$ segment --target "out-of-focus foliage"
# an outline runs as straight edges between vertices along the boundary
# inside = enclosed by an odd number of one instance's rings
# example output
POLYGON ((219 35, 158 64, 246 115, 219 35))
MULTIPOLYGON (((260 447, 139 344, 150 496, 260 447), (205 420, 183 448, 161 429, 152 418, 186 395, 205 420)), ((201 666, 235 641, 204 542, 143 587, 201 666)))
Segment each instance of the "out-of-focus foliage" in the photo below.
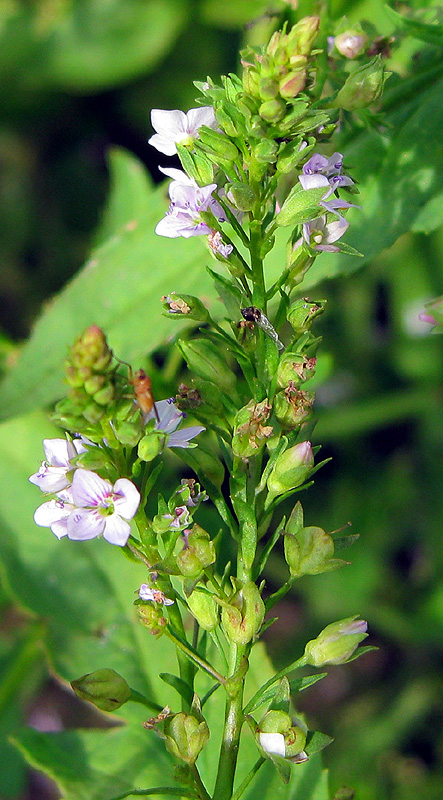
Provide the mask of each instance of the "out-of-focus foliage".
MULTIPOLYGON (((175 289, 204 295, 217 308, 204 267, 210 260, 200 241, 163 241, 152 232, 166 205, 166 188, 154 189, 136 155, 160 178, 148 145, 150 108, 188 108, 194 104, 193 80, 235 69, 238 44, 262 42, 285 15, 293 20, 319 8, 312 0, 300 0, 295 11, 283 0, 197 0, 4 0, 0 5, 0 218, 2 261, 0 289, 5 311, 0 349, 0 365, 7 374, 0 392, 2 418, 17 417, 1 424, 2 624, 0 628, 0 761, 10 766, 2 775, 1 800, 23 798, 27 781, 24 759, 6 738, 10 732, 31 763, 53 775, 54 752, 58 753, 58 780, 67 798, 82 800, 75 758, 92 754, 87 800, 111 798, 128 789, 125 775, 118 787, 107 765, 132 748, 133 770, 129 786, 159 780, 167 754, 142 729, 134 742, 125 728, 115 728, 110 749, 101 730, 52 734, 17 729, 31 697, 45 677, 45 651, 53 672, 66 680, 105 665, 117 669, 126 651, 132 653, 133 686, 174 701, 173 690, 148 671, 154 646, 168 664, 168 644, 153 642, 133 624, 130 602, 136 568, 102 542, 63 543, 33 525, 32 514, 39 497, 26 480, 41 458, 40 439, 54 434, 41 412, 16 417, 53 401, 61 391, 61 364, 68 344, 91 321, 106 327, 117 355, 146 365, 146 356, 156 350, 152 371, 159 397, 175 391, 180 372, 179 358, 169 357, 161 374, 165 339, 177 333, 160 314, 159 296, 175 289), (151 752, 156 776, 140 767, 139 748, 151 752), (27 336, 43 303, 43 314, 22 352, 17 340, 27 336), (107 164, 111 163, 111 194, 107 164)), ((304 499, 306 521, 331 531, 351 521, 361 539, 348 553, 353 567, 300 583, 267 636, 275 664, 300 651, 303 642, 332 620, 357 612, 369 620, 374 642, 382 648, 346 668, 340 667, 305 693, 303 709, 315 726, 337 737, 326 756, 332 787, 354 786, 359 800, 437 800, 442 794, 443 709, 438 685, 443 627, 442 548, 442 345, 417 318, 425 302, 443 292, 443 257, 441 12, 434 1, 393 4, 400 16, 391 13, 379 0, 337 0, 328 4, 331 19, 368 20, 384 35, 408 36, 392 54, 385 98, 386 118, 372 129, 345 120, 337 145, 360 182, 362 211, 353 210, 348 240, 366 256, 361 260, 324 253, 307 279, 310 295, 329 298, 328 310, 321 323, 327 352, 319 369, 318 424, 314 437, 334 459, 304 499)), ((269 583, 286 568, 276 557, 269 565, 269 583)), ((319 771, 316 800, 326 800, 326 789, 319 771)), ((275 275, 280 268, 278 247, 268 263, 275 275)), ((205 768, 210 775, 215 742, 205 768)), ((135 707, 138 722, 148 715, 135 707)), ((304 768, 292 780, 300 784, 304 768)))

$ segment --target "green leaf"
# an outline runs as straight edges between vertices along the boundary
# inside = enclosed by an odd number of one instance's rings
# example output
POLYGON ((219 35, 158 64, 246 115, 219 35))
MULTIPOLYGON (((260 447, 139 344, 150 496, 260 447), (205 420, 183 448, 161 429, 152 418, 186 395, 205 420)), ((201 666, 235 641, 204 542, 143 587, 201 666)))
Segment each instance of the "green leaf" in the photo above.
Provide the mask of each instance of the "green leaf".
POLYGON ((146 730, 141 726, 132 728, 125 726, 111 729, 70 731, 56 734, 40 733, 29 728, 23 730, 13 739, 31 766, 44 772, 54 780, 62 791, 64 800, 116 800, 131 794, 131 790, 164 783, 166 771, 171 773, 170 761, 162 741, 151 731, 146 730))
POLYGON ((293 188, 284 202, 282 207, 276 218, 277 225, 285 227, 290 225, 293 226, 306 222, 318 215, 323 210, 318 206, 324 196, 326 191, 325 187, 315 188, 303 190, 300 184, 296 184, 293 188))
POLYGON ((182 0, 124 0, 87 0, 59 3, 55 7, 50 0, 43 0, 26 8, 21 4, 7 16, 0 29, 0 74, 3 84, 10 88, 10 75, 14 75, 14 82, 23 90, 32 91, 53 88, 69 91, 91 92, 121 85, 138 76, 149 72, 172 44, 187 18, 188 4, 182 0))
MULTIPOLYGON (((436 67, 433 73, 412 77, 401 82, 401 97, 397 86, 386 92, 385 102, 388 109, 383 122, 383 131, 366 130, 354 135, 353 141, 337 141, 337 149, 344 153, 346 163, 354 166, 352 174, 359 182, 360 193, 357 200, 361 210, 351 208, 345 216, 351 225, 345 236, 346 244, 364 254, 363 258, 355 259, 343 253, 322 253, 316 260, 304 279, 301 290, 306 291, 323 280, 353 273, 385 249, 391 247, 401 235, 411 230, 429 232, 443 223, 443 199, 441 189, 443 181, 443 149, 441 135, 443 116, 441 67, 436 67)), ((286 237, 283 231, 276 230, 276 245, 267 258, 265 264, 269 283, 277 280, 286 257, 286 237)))
POLYGON ((386 4, 384 8, 391 20, 395 23, 407 34, 415 38, 441 47, 443 44, 443 25, 439 24, 430 24, 424 23, 416 19, 411 19, 400 14, 386 4))
POLYGON ((334 739, 326 734, 317 731, 309 733, 306 744, 305 749, 309 756, 320 751, 330 744, 334 739))
POLYGON ((193 701, 194 693, 193 689, 183 680, 177 676, 169 673, 159 673, 159 677, 167 684, 173 687, 180 696, 191 706, 193 701))
POLYGON ((208 256, 197 237, 189 239, 166 239, 155 234, 155 226, 165 213, 167 206, 164 186, 152 191, 140 175, 140 163, 134 158, 119 151, 111 159, 113 187, 103 229, 110 236, 93 253, 84 268, 50 304, 36 325, 32 336, 23 349, 17 362, 0 387, 0 419, 51 404, 64 394, 62 366, 68 347, 89 324, 96 324, 104 329, 117 357, 138 365, 171 334, 170 321, 161 315, 161 295, 176 288, 188 293, 213 296, 212 283, 204 268, 208 256))

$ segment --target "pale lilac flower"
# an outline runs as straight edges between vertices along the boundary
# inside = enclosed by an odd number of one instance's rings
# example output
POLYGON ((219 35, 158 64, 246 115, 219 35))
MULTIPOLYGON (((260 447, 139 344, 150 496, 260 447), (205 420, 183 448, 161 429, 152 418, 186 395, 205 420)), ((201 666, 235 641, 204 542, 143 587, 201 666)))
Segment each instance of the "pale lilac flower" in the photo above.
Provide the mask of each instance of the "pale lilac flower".
POLYGON ((147 584, 141 584, 138 594, 141 600, 159 603, 166 606, 172 605, 174 602, 174 600, 167 598, 163 592, 157 589, 153 589, 147 584))
POLYGON ((332 185, 326 176, 319 173, 303 174, 299 176, 299 181, 304 190, 324 187, 325 193, 322 199, 319 203, 325 210, 336 215, 341 219, 345 218, 336 210, 359 206, 350 203, 334 196, 332 196, 334 191, 337 187, 332 185))
POLYGON ((66 489, 59 492, 56 498, 44 503, 35 510, 34 517, 34 521, 38 526, 49 527, 54 534, 60 539, 68 534, 67 525, 67 520, 71 512, 75 510, 71 489, 66 489))
POLYGON ((168 110, 152 109, 151 114, 152 126, 156 132, 147 142, 166 155, 171 156, 177 153, 176 143, 189 144, 193 139, 198 138, 198 130, 203 125, 213 128, 217 128, 217 123, 212 106, 204 106, 191 109, 186 113, 180 110, 168 110))
POLYGON ((192 518, 188 509, 187 506, 179 506, 175 508, 173 513, 167 513, 162 516, 166 520, 171 520, 169 525, 169 529, 174 530, 181 530, 185 529, 188 525, 192 523, 192 518))
POLYGON ((201 212, 211 211, 221 222, 225 221, 225 216, 220 206, 212 196, 212 192, 218 187, 215 183, 202 187, 188 183, 183 183, 173 180, 169 187, 169 193, 171 201, 168 211, 165 216, 157 225, 155 229, 156 234, 172 238, 182 237, 187 238, 197 235, 206 235, 212 232, 211 227, 201 218, 201 212))
POLYGON ((69 486, 71 481, 68 477, 68 473, 76 468, 69 462, 78 454, 87 450, 80 439, 74 439, 73 442, 65 439, 56 438, 43 440, 43 446, 45 454, 45 461, 43 461, 40 468, 37 472, 30 476, 29 481, 37 486, 44 492, 48 493, 57 492, 69 486))
POLYGON ((125 546, 130 534, 130 525, 128 520, 132 519, 138 508, 140 501, 140 495, 134 484, 129 480, 124 478, 118 479, 114 485, 91 471, 79 468, 75 472, 70 490, 60 493, 57 499, 44 504, 37 509, 34 516, 36 524, 49 528, 60 538, 65 535, 74 540, 85 540, 103 536, 108 542, 121 546, 125 546))
POLYGON ((318 251, 337 252, 341 249, 333 244, 343 236, 349 227, 349 223, 341 215, 339 219, 328 223, 325 215, 322 216, 303 224, 303 238, 309 246, 318 251))
POLYGON ((302 169, 304 175, 310 175, 319 174, 327 177, 330 185, 335 189, 344 186, 353 185, 354 181, 348 176, 342 174, 343 162, 343 154, 336 152, 328 158, 320 154, 314 153, 308 161, 304 165, 302 169))
POLYGON ((181 430, 177 430, 182 420, 186 418, 186 414, 180 411, 174 403, 172 398, 171 398, 154 403, 158 417, 157 419, 154 409, 144 417, 145 425, 150 419, 155 419, 155 428, 162 431, 168 435, 167 447, 181 447, 186 448, 190 446, 189 441, 206 429, 202 426, 190 426, 181 430))

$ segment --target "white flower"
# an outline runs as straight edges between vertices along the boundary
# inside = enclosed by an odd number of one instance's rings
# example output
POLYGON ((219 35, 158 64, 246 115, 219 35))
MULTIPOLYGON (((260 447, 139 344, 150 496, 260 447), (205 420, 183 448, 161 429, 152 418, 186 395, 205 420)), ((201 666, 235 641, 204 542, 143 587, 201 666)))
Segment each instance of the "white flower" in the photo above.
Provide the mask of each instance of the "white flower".
POLYGON ((213 128, 217 128, 217 123, 212 106, 205 106, 191 109, 186 114, 180 110, 168 110, 152 109, 151 118, 152 125, 156 132, 147 142, 166 155, 171 156, 177 153, 176 142, 188 143, 194 138, 198 138, 198 129, 203 125, 213 128))
POLYGON ((37 472, 30 476, 29 481, 37 486, 45 493, 57 492, 69 486, 71 482, 67 476, 74 468, 70 462, 77 454, 87 451, 80 439, 76 439, 72 442, 65 439, 57 439, 43 439, 43 444, 45 455, 45 461, 43 461, 40 468, 37 472))
POLYGON ((173 604, 174 600, 166 597, 163 592, 159 590, 153 589, 147 584, 142 584, 140 588, 138 593, 140 598, 145 601, 149 601, 159 603, 168 606, 173 604))
POLYGON ((140 495, 134 484, 129 480, 124 478, 118 479, 114 485, 89 470, 77 469, 74 474, 71 488, 60 493, 56 499, 45 503, 36 510, 34 520, 39 526, 50 527, 58 538, 65 535, 74 540, 85 540, 103 536, 108 542, 121 546, 125 546, 130 534, 130 525, 128 521, 136 514, 140 501, 140 495))
POLYGON ((259 732, 259 741, 261 746, 267 753, 280 756, 284 758, 286 753, 285 739, 283 734, 279 733, 269 733, 259 732))
POLYGON ((190 426, 179 431, 176 430, 180 424, 182 420, 186 418, 186 414, 180 411, 174 403, 172 398, 171 398, 154 403, 158 415, 158 419, 153 410, 145 416, 145 425, 150 419, 154 419, 156 423, 155 427, 168 435, 167 447, 181 447, 186 448, 190 446, 188 442, 206 429, 202 426, 190 426))

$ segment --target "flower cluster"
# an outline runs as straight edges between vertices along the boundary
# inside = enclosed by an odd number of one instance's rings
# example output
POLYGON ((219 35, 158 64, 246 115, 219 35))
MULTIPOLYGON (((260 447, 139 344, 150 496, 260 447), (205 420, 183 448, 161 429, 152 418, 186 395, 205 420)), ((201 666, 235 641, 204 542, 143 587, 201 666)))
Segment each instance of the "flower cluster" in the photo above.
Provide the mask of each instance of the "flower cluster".
POLYGON ((54 462, 63 460, 66 453, 70 455, 63 439, 54 439, 45 441, 45 452, 51 454, 53 463, 46 467, 46 473, 40 477, 42 471, 31 476, 30 481, 40 486, 44 491, 48 491, 48 477, 53 477, 51 491, 55 493, 55 498, 39 506, 34 515, 35 523, 51 530, 60 540, 63 536, 80 541, 103 536, 110 544, 125 545, 131 532, 129 521, 135 516, 140 503, 140 493, 131 481, 126 478, 119 478, 113 485, 90 470, 80 468, 75 469, 70 462, 64 463, 63 467, 57 467, 54 462), (55 483, 55 473, 50 470, 64 470, 63 476, 55 483), (71 483, 67 477, 74 470, 71 483), (64 488, 54 489, 62 483, 64 488))

